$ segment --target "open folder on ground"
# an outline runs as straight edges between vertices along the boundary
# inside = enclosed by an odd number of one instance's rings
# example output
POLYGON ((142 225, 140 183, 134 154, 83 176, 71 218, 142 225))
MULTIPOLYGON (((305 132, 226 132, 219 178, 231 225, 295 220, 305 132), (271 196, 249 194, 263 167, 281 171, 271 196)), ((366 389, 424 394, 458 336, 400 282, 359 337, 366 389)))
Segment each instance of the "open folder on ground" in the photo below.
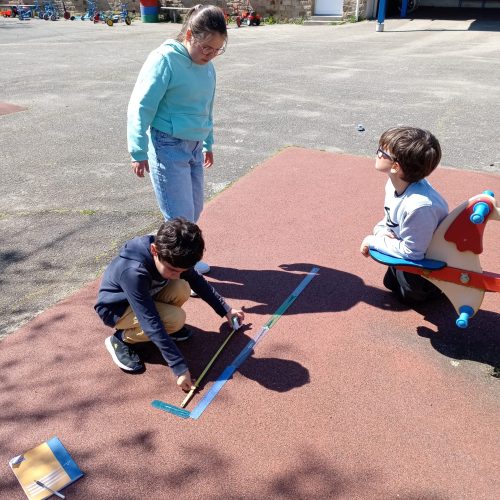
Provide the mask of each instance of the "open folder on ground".
POLYGON ((9 464, 27 496, 31 500, 42 500, 49 497, 54 493, 49 490, 58 491, 75 481, 83 476, 83 474, 68 452, 57 437, 53 437, 47 441, 24 453, 10 460, 9 464), (42 483, 48 488, 38 485, 37 481, 42 483))

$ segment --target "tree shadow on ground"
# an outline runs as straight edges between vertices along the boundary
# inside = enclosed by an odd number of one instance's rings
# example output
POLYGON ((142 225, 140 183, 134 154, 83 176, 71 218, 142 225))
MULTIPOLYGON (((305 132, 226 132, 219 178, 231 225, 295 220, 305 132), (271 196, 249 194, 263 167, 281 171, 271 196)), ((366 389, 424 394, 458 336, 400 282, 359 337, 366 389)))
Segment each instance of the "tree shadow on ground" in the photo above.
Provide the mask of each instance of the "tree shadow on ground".
MULTIPOLYGON (((69 450, 73 458, 86 475, 63 490, 67 498, 78 499, 100 498, 105 499, 175 498, 179 499, 202 498, 215 498, 267 500, 271 498, 298 499, 372 498, 383 489, 383 497, 389 499, 403 498, 407 500, 441 500, 448 497, 428 487, 425 491, 402 480, 401 493, 386 485, 387 471, 380 462, 361 461, 356 467, 345 465, 342 450, 333 443, 325 450, 319 451, 313 442, 302 436, 297 436, 295 441, 287 444, 286 452, 280 445, 265 450, 266 462, 262 462, 262 451, 242 448, 245 442, 242 435, 253 430, 244 425, 236 433, 232 427, 228 432, 231 439, 220 437, 215 444, 210 437, 190 437, 191 431, 180 432, 165 439, 166 430, 159 426, 143 430, 129 429, 127 433, 121 433, 115 423, 88 447, 74 443, 69 450), (129 457, 134 457, 134 467, 130 466, 129 457)), ((23 493, 14 475, 9 472, 0 476, 0 498, 23 499, 23 493)), ((369 455, 359 451, 360 459, 369 455)))
MULTIPOLYGON (((243 481, 234 471, 234 460, 230 454, 207 446, 186 444, 181 449, 184 459, 161 478, 162 482, 180 498, 186 498, 194 487, 199 492, 202 485, 217 484, 217 478, 223 481, 225 491, 215 496, 239 500, 247 499, 262 500, 271 498, 290 499, 301 499, 368 498, 373 497, 373 491, 381 480, 380 470, 372 465, 361 467, 354 471, 338 465, 338 458, 333 444, 331 453, 322 453, 311 447, 304 449, 299 437, 296 443, 289 443, 286 464, 281 449, 270 450, 267 471, 259 476, 259 481, 243 481), (188 487, 183 479, 188 474, 192 481, 188 487)), ((429 490, 416 492, 403 496, 409 500, 415 499, 426 500, 440 500, 446 498, 429 490)), ((401 498, 400 494, 386 492, 386 498, 401 498)), ((214 498, 206 490, 200 497, 214 498)))

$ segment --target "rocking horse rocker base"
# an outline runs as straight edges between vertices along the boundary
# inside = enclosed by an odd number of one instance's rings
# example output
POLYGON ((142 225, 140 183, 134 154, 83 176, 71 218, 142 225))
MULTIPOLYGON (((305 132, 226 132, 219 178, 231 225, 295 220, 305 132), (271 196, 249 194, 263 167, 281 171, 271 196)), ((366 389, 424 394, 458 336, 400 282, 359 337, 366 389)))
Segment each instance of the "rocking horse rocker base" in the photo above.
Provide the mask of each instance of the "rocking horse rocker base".
POLYGON ((500 274, 482 271, 478 256, 483 250, 482 242, 485 225, 488 220, 500 220, 500 211, 492 191, 486 191, 482 194, 475 196, 454 209, 441 223, 436 230, 426 253, 426 258, 418 261, 413 261, 387 255, 375 250, 369 249, 370 256, 378 262, 412 274, 421 275, 443 291, 450 301, 458 314, 456 325, 460 328, 466 328, 470 320, 480 308, 486 291, 500 292, 500 274))

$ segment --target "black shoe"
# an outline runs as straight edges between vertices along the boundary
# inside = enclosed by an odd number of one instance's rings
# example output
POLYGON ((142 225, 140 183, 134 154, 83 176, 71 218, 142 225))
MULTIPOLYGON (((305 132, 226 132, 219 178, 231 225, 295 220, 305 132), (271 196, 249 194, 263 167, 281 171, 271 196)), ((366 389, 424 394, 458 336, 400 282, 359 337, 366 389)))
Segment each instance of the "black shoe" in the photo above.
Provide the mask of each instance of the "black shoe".
POLYGON ((390 266, 389 266, 385 274, 383 279, 383 283, 384 287, 391 291, 395 292, 400 290, 400 286, 396 277, 396 272, 394 268, 390 266))
POLYGON ((108 337, 105 341, 105 345, 115 364, 124 370, 134 372, 141 370, 143 366, 138 355, 133 350, 133 349, 122 340, 115 335, 108 337))
POLYGON ((406 292, 410 288, 405 279, 406 273, 396 270, 393 266, 389 266, 383 280, 383 285, 389 290, 390 290, 399 302, 406 306, 411 307, 413 302, 411 298, 408 297, 406 292), (407 285, 403 288, 402 284, 407 285))
POLYGON ((177 342, 178 342, 184 341, 188 339, 192 336, 192 332, 188 327, 184 326, 179 330, 171 334, 169 334, 172 339, 177 342))

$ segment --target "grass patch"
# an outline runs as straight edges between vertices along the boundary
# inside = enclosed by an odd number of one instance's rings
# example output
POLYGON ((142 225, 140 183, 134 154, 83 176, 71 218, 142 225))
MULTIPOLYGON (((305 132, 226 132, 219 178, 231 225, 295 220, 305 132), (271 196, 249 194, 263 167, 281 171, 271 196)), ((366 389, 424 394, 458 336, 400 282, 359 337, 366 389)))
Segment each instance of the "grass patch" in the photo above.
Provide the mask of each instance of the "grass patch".
POLYGON ((299 25, 304 24, 305 18, 301 17, 295 18, 283 18, 275 17, 274 15, 270 15, 270 16, 264 18, 263 20, 264 24, 272 25, 275 24, 295 24, 299 25))

